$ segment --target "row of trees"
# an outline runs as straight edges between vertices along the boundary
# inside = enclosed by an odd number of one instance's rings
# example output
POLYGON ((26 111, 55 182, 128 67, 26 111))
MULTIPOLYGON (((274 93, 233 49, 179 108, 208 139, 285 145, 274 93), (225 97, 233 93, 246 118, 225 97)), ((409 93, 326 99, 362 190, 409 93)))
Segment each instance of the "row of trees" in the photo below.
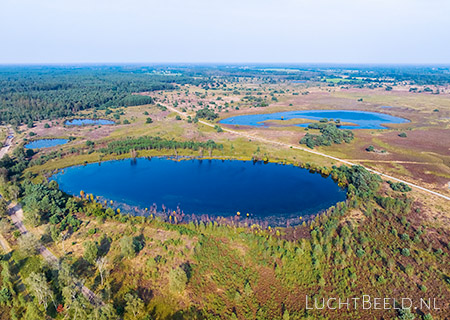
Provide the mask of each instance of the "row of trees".
POLYGON ((209 140, 206 142, 184 141, 179 141, 163 139, 158 137, 145 136, 147 137, 133 138, 127 138, 129 139, 115 141, 108 144, 107 148, 100 149, 100 152, 108 154, 112 154, 114 153, 119 155, 127 153, 133 150, 150 150, 155 149, 159 150, 166 149, 189 149, 193 150, 206 149, 212 150, 213 149, 217 149, 222 150, 224 145, 215 143, 213 140, 209 140))

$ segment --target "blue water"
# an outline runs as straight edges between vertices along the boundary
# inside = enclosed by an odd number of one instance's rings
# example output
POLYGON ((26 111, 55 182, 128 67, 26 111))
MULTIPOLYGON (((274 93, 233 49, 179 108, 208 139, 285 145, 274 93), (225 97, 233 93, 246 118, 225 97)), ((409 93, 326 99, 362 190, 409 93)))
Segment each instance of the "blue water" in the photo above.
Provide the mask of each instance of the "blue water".
POLYGON ((172 211, 179 205, 185 214, 206 214, 214 216, 235 216, 238 210, 243 214, 250 213, 251 217, 262 219, 270 216, 283 217, 297 217, 316 213, 346 199, 346 192, 337 186, 333 180, 297 167, 270 163, 266 164, 240 161, 204 160, 186 160, 176 161, 164 158, 139 158, 135 160, 117 160, 66 168, 52 177, 59 185, 61 189, 70 194, 79 195, 81 190, 111 200, 142 208, 149 207, 156 203, 159 210, 163 204, 172 211))
MULTIPOLYGON (((408 120, 382 113, 347 110, 308 110, 306 111, 292 111, 267 114, 244 115, 227 118, 220 121, 221 124, 241 125, 267 127, 267 125, 263 123, 268 120, 281 120, 282 116, 284 120, 287 120, 297 118, 316 120, 320 120, 324 118, 336 120, 338 119, 342 122, 350 122, 356 124, 356 126, 340 126, 344 129, 385 129, 384 124, 392 124, 410 122, 408 120)), ((307 127, 309 123, 304 123, 302 124, 298 124, 295 126, 307 127)))
POLYGON ((37 140, 29 143, 24 146, 25 148, 30 149, 36 149, 47 148, 65 144, 66 143, 70 140, 67 139, 40 139, 42 140, 37 140))
POLYGON ((65 123, 66 125, 73 126, 92 125, 110 125, 115 123, 114 121, 103 119, 75 119, 71 120, 67 120, 65 123))

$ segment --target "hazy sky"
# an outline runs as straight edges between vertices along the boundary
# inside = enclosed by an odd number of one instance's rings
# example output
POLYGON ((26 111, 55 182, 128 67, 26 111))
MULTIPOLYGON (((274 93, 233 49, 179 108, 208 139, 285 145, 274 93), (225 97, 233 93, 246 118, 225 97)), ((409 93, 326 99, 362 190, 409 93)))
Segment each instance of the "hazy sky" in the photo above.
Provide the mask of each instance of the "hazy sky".
POLYGON ((69 63, 92 62, 288 62, 377 63, 450 63, 450 0, 212 0, 0 0, 0 63, 69 63))

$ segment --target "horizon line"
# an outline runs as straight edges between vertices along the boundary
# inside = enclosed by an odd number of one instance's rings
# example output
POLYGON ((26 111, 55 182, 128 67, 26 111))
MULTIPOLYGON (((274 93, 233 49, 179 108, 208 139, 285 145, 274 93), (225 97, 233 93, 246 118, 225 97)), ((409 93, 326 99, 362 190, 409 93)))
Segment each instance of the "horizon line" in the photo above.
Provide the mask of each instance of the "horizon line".
POLYGON ((0 66, 78 66, 120 66, 129 66, 133 65, 138 66, 165 65, 163 66, 178 65, 190 65, 194 66, 198 65, 203 66, 208 65, 217 66, 221 65, 226 66, 261 65, 265 66, 270 65, 299 66, 345 66, 429 66, 450 67, 450 62, 443 63, 441 62, 416 62, 412 63, 408 62, 407 63, 399 62, 5 62, 0 62, 0 66))

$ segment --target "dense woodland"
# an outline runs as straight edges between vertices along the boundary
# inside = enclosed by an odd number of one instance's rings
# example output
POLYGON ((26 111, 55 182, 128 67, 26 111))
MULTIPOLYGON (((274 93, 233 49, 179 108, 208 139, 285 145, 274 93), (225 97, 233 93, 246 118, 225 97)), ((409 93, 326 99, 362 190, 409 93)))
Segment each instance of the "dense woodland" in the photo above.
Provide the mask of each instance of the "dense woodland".
POLYGON ((174 82, 181 84, 189 83, 198 84, 204 82, 189 77, 168 75, 161 75, 153 73, 148 68, 128 67, 89 67, 85 66, 75 67, 0 67, 0 122, 16 125, 23 123, 32 124, 33 121, 71 116, 82 110, 91 109, 102 109, 149 104, 154 101, 151 97, 132 94, 134 93, 161 90, 167 90, 175 88, 174 82))

